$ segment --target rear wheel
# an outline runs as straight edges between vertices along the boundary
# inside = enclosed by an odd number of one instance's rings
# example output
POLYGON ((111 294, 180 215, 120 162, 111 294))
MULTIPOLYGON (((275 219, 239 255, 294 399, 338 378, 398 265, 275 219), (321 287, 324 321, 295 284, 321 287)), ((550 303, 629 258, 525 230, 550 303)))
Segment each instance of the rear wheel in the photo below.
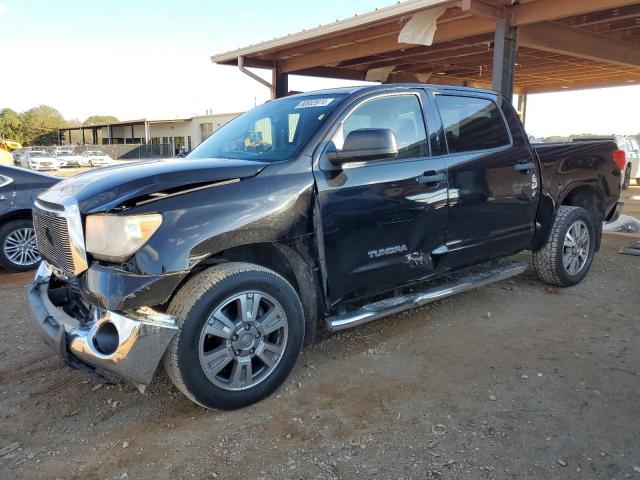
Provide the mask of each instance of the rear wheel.
POLYGON ((590 214, 584 208, 569 206, 561 206, 558 212, 548 240, 542 249, 533 253, 533 264, 539 277, 547 283, 564 287, 572 286, 582 281, 589 271, 593 258, 596 243, 594 223, 590 214))
POLYGON ((37 266, 41 258, 36 245, 36 239, 32 221, 27 219, 18 219, 8 222, 0 228, 0 265, 5 268, 14 271, 25 271, 33 269, 37 266))
POLYGON ((630 185, 631 177, 631 165, 627 165, 626 169, 625 169, 623 182, 622 187, 622 189, 628 189, 630 185))
POLYGON ((297 360, 304 337, 304 315, 300 301, 294 289, 284 278, 272 271, 256 265, 245 263, 226 263, 201 272, 185 284, 171 303, 168 312, 175 316, 181 329, 172 342, 164 358, 165 369, 176 386, 190 399, 207 408, 234 409, 254 403, 270 395, 286 378, 297 360))

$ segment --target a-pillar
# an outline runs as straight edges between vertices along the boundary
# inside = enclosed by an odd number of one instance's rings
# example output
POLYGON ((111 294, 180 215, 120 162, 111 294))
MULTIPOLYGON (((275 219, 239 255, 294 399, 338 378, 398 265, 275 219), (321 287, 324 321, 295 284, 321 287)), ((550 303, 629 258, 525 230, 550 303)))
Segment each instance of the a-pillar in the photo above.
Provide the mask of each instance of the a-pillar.
POLYGON ((496 21, 496 27, 493 57, 493 89, 503 95, 508 101, 512 101, 514 85, 514 75, 517 51, 517 27, 510 26, 506 19, 496 21))

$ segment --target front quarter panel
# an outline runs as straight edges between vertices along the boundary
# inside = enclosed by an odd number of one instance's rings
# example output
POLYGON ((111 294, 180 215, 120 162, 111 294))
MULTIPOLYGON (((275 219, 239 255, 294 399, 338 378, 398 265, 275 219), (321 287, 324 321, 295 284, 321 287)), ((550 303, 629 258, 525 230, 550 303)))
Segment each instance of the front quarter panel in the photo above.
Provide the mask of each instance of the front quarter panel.
POLYGON ((143 274, 154 275, 188 270, 205 258, 235 246, 289 239, 311 234, 311 203, 313 187, 313 178, 310 168, 311 160, 307 157, 302 157, 295 161, 271 165, 258 175, 233 183, 204 189, 156 201, 131 209, 128 214, 160 212, 163 216, 163 224, 147 244, 135 254, 136 263, 143 274))

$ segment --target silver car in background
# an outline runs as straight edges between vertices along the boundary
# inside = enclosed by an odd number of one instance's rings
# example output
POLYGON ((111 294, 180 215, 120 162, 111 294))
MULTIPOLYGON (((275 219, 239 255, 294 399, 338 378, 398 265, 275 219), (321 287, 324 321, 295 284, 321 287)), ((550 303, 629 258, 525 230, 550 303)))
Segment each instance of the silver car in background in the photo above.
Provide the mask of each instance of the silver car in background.
POLYGON ((60 167, 77 167, 82 166, 83 157, 74 153, 72 149, 57 149, 52 152, 51 156, 58 160, 60 167))
POLYGON ((113 159, 108 155, 102 151, 98 150, 90 150, 83 153, 82 156, 83 157, 82 164, 84 166, 94 167, 99 166, 107 166, 113 164, 113 159))
POLYGON ((55 170, 59 169, 59 161, 44 150, 31 150, 21 154, 19 162, 21 167, 37 171, 55 170))

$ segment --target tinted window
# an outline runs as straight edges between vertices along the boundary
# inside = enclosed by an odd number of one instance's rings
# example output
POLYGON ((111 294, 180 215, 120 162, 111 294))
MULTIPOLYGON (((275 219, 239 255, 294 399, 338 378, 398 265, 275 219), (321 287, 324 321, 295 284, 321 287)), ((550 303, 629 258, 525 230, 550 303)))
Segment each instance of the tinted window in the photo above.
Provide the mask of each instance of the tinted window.
POLYGON ((342 149, 345 138, 354 130, 370 128, 382 128, 391 129, 394 134, 398 148, 398 159, 428 156, 428 149, 426 137, 426 131, 420 103, 415 95, 397 95, 377 98, 368 101, 358 106, 352 111, 334 137, 333 142, 338 150, 342 149))
POLYGON ((442 119, 449 153, 454 153, 488 149, 504 146, 510 143, 509 136, 499 110, 495 103, 489 100, 478 98, 437 95, 435 99, 442 119))

